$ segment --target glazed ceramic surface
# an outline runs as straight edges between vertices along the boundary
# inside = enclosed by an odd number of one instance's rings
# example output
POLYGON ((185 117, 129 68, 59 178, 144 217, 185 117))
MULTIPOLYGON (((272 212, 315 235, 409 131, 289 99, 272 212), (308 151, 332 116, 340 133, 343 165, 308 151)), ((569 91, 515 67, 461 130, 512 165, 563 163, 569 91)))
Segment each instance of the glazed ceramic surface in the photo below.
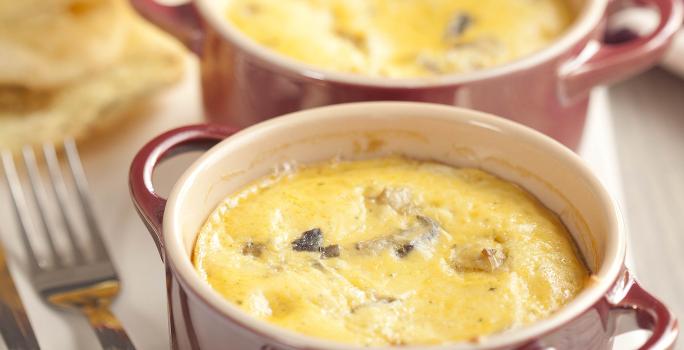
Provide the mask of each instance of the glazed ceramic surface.
POLYGON ((573 236, 588 266, 593 272, 592 283, 571 302, 549 318, 527 327, 459 344, 430 347, 437 349, 606 349, 613 342, 616 315, 628 313, 635 322, 635 327, 652 330, 653 334, 643 349, 664 349, 673 345, 677 335, 676 320, 663 304, 642 290, 624 267, 625 231, 617 207, 598 181, 574 153, 546 136, 510 121, 470 110, 430 104, 389 102, 351 104, 312 109, 268 121, 233 134, 236 130, 216 125, 197 125, 173 130, 153 140, 140 151, 131 168, 131 191, 138 211, 153 235, 166 266, 172 343, 177 349, 356 349, 349 346, 310 338, 279 328, 248 316, 224 299, 198 276, 191 263, 191 255, 197 233, 209 214, 227 196, 285 161, 305 163, 324 160, 337 156, 353 159, 400 153, 410 157, 435 160, 456 166, 478 167, 523 186, 559 216, 573 236), (184 173, 167 201, 154 194, 152 173, 157 162, 169 155, 189 147, 208 148, 219 141, 184 173))
POLYGON ((503 65, 474 72, 419 79, 400 79, 374 78, 323 70, 294 61, 258 45, 242 34, 226 20, 226 0, 200 0, 174 7, 161 5, 152 0, 130 0, 141 14, 176 36, 198 55, 201 67, 204 106, 209 120, 242 127, 282 114, 307 108, 344 102, 382 100, 405 100, 431 102, 468 107, 506 117, 544 132, 572 148, 577 146, 583 129, 588 103, 588 91, 594 86, 626 78, 646 69, 658 61, 682 21, 682 0, 642 0, 637 3, 654 7, 660 12, 660 21, 656 30, 647 36, 617 45, 609 45, 602 42, 605 17, 611 12, 609 6, 634 4, 630 1, 588 0, 568 0, 578 13, 577 21, 563 35, 547 47, 535 53, 503 65))

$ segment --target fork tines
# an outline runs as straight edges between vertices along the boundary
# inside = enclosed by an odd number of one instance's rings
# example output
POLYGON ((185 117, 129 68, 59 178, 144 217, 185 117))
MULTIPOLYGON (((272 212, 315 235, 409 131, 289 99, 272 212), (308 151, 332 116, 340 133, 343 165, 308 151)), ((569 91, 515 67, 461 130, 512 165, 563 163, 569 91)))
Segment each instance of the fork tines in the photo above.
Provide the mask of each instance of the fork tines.
POLYGON ((108 259, 88 197, 86 180, 78 153, 73 139, 66 139, 63 146, 68 172, 63 172, 56 148, 48 142, 42 146, 42 157, 37 157, 33 147, 26 146, 22 149, 21 156, 30 185, 26 191, 23 188, 13 154, 5 149, 1 154, 4 171, 18 222, 18 228, 31 268, 36 269, 47 269, 60 268, 70 263, 63 257, 73 256, 73 264, 79 265, 89 260, 80 246, 78 236, 78 227, 84 227, 89 236, 89 247, 87 251, 92 252, 92 259, 99 261, 108 259), (49 260, 39 259, 35 244, 40 237, 46 244, 49 260), (60 254, 58 243, 63 241, 62 235, 68 237, 69 255, 60 254), (75 190, 70 192, 65 175, 69 176, 75 190), (48 181, 43 180, 41 169, 47 170, 48 181), (53 216, 56 206, 59 212, 58 219, 53 216), (82 213, 77 220, 73 213, 82 213), (30 192, 30 199, 25 195, 30 192), (76 193, 71 197, 68 193, 76 193), (44 164, 40 164, 43 159, 44 164))

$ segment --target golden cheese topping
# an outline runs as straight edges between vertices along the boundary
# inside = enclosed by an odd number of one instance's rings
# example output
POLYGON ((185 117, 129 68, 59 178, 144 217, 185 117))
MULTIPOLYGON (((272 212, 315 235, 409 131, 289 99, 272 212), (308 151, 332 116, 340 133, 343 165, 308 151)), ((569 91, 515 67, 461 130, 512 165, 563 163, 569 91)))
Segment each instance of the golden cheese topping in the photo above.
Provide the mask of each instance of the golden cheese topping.
POLYGON ((301 0, 231 0, 227 10, 228 20, 246 35, 260 44, 299 61, 330 70, 386 77, 418 77, 469 71, 502 64, 541 49, 559 36, 573 22, 574 14, 567 0, 301 0))
POLYGON ((477 169, 455 168, 437 163, 391 157, 362 161, 334 161, 306 166, 294 171, 261 179, 229 197, 213 212, 199 234, 194 250, 193 261, 199 275, 228 300, 255 317, 306 335, 359 345, 434 344, 465 340, 521 326, 546 317, 566 303, 582 290, 588 278, 588 271, 576 254, 571 237, 556 216, 520 187, 477 169))

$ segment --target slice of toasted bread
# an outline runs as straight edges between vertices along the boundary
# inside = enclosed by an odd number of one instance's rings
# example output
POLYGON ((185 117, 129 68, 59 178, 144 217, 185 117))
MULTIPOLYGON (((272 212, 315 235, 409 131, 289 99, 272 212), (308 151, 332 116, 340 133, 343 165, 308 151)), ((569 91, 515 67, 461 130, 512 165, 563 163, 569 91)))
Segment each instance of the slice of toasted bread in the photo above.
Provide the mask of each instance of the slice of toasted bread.
POLYGON ((82 138, 112 126, 117 121, 128 115, 131 108, 138 106, 154 93, 162 88, 179 80, 182 75, 185 61, 184 52, 177 43, 131 13, 126 23, 129 27, 125 46, 119 58, 107 67, 61 87, 47 90, 31 90, 24 87, 5 85, 0 85, 0 148, 18 149, 24 144, 39 144, 43 142, 59 142, 66 136, 82 138))
POLYGON ((47 89, 60 86, 107 66, 117 60, 124 48, 127 32, 130 26, 126 24, 128 13, 125 2, 121 0, 32 0, 12 1, 0 0, 0 85, 17 85, 29 88, 47 89))

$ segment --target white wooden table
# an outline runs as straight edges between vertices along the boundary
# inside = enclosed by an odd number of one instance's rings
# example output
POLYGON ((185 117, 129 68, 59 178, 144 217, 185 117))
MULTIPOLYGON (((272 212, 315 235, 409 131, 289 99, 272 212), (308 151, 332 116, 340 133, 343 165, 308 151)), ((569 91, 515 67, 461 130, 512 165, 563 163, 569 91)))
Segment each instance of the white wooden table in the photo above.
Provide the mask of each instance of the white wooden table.
MULTIPOLYGON (((630 229, 632 253, 637 276, 645 288, 665 301, 682 322, 684 317, 684 80, 661 69, 654 69, 629 81, 624 82, 611 88, 608 95, 611 102, 616 147, 623 184, 624 203, 623 210, 630 229)), ((681 336, 677 349, 684 349, 684 343, 681 336)))
MULTIPOLYGON (((171 127, 202 121, 195 67, 191 61, 187 80, 158 98, 144 116, 130 121, 107 135, 81 145, 85 169, 89 179, 97 216, 106 235, 105 239, 122 278, 123 290, 114 307, 114 311, 122 321, 139 349, 168 349, 168 338, 165 291, 163 268, 153 243, 134 210, 128 195, 127 175, 130 162, 134 154, 148 139, 171 127)), ((43 349, 100 349, 95 336, 80 315, 55 311, 40 301, 30 285, 22 268, 23 256, 14 227, 5 187, 0 185, 0 237, 6 245, 11 259, 12 270, 43 349)), ((676 230, 666 232, 660 224, 647 225, 661 218, 645 212, 651 204, 645 203, 646 209, 631 205, 627 206, 637 233, 637 271, 646 285, 661 295, 680 311, 684 310, 684 302, 675 298, 684 292, 684 269, 677 269, 677 262, 684 262, 684 256, 677 251, 684 243, 677 241, 676 230), (679 281, 679 290, 668 289, 672 280, 679 281), (667 241, 658 242, 658 235, 667 235, 667 241), (661 256, 660 250, 667 252, 668 256, 661 256), (643 223, 636 223, 642 217, 643 223)), ((609 96, 623 103, 620 108, 613 107, 614 114, 635 113, 632 107, 637 105, 635 94, 627 83, 609 94, 605 89, 598 89, 594 95, 591 114, 581 152, 615 197, 621 200, 640 196, 632 189, 623 195, 613 127, 617 119, 621 124, 624 118, 612 118, 609 96)), ((157 175, 159 187, 168 189, 190 159, 185 159, 162 167, 157 175)), ((684 101, 684 83, 680 83, 678 103, 676 96, 670 96, 681 112, 684 101)), ((630 168, 628 172, 642 168, 644 164, 639 161, 630 168)), ((679 205, 684 198, 680 181, 679 205)), ((649 94, 655 95, 656 88, 649 85, 649 94)), ((627 177, 630 187, 635 179, 631 174, 627 177)), ((633 151, 620 149, 622 156, 633 151)), ((679 152, 679 166, 684 166, 679 152)), ((646 78, 646 84, 658 85, 651 82, 646 78)), ((659 200, 668 195, 663 193, 659 200)), ((658 183, 657 177, 651 180, 658 183)))

